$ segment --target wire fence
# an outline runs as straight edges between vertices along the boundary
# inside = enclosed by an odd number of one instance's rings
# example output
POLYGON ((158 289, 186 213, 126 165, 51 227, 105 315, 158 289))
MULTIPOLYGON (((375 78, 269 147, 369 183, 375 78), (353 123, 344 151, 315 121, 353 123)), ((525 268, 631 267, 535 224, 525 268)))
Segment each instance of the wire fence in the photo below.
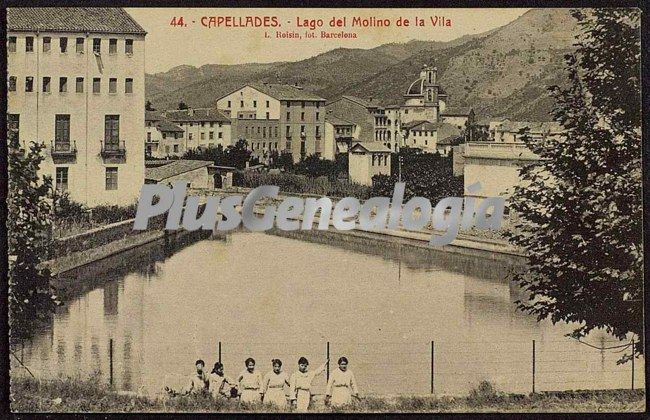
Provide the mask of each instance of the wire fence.
POLYGON ((49 353, 32 354, 29 348, 12 348, 14 372, 23 371, 38 378, 45 378, 53 375, 82 377, 90 375, 119 389, 155 393, 167 386, 177 389, 186 385, 197 359, 205 360, 208 373, 216 361, 223 362, 227 376, 235 377, 245 368, 244 361, 250 357, 256 359, 256 369, 263 375, 271 370, 271 359, 282 359, 284 371, 290 374, 297 369, 297 359, 304 355, 310 362, 310 369, 316 369, 329 358, 325 371, 314 379, 312 393, 323 394, 329 375, 337 366, 338 357, 345 356, 363 394, 395 395, 408 394, 465 395, 483 381, 488 381, 502 392, 521 393, 586 389, 626 389, 644 388, 644 359, 639 357, 622 364, 618 363, 623 355, 633 352, 634 342, 602 341, 596 344, 579 342, 575 339, 484 342, 478 341, 376 342, 350 343, 330 341, 299 343, 217 341, 207 346, 200 344, 179 349, 168 343, 157 343, 150 347, 156 349, 155 354, 147 354, 142 345, 136 346, 131 339, 115 338, 104 344, 92 343, 88 352, 88 346, 81 342, 68 347, 62 342, 53 342, 49 353))

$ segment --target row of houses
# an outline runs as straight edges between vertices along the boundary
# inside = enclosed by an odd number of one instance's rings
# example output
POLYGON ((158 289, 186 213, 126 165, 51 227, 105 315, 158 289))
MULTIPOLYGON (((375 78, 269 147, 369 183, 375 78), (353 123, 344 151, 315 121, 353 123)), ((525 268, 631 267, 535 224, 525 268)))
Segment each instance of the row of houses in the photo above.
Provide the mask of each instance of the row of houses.
MULTIPOLYGON (((530 136, 544 136, 562 131, 557 124, 519 122, 506 119, 476 122, 472 108, 455 108, 448 105, 449 97, 439 82, 436 68, 426 66, 404 92, 402 104, 383 105, 376 100, 345 95, 329 101, 296 85, 273 83, 248 84, 215 99, 215 107, 154 112, 144 112, 144 64, 146 31, 122 8, 10 8, 7 13, 8 129, 22 145, 34 140, 46 143, 46 158, 40 171, 51 176, 57 189, 69 192, 73 199, 90 206, 101 204, 128 204, 134 201, 145 178, 145 156, 160 158, 183 155, 187 150, 231 145, 245 139, 254 156, 266 164, 274 153, 289 153, 295 162, 311 155, 333 160, 340 153, 349 154, 350 180, 370 185, 373 174, 391 173, 390 154, 404 147, 420 149, 424 153, 448 154, 453 150, 460 151, 455 156, 466 169, 459 169, 467 181, 481 176, 495 157, 521 152, 522 129, 526 128, 530 136), (466 143, 468 127, 477 127, 485 132, 486 145, 466 143), (472 169, 478 161, 482 167, 472 169)), ((511 160, 497 166, 519 166, 511 160)))

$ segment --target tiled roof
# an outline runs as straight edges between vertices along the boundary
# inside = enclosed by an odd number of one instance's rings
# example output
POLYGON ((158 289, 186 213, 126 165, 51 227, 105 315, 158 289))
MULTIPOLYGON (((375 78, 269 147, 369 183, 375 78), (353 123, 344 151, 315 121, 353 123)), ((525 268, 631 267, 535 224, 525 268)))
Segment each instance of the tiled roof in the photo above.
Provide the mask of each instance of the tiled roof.
POLYGON ((163 132, 184 132, 184 130, 176 125, 169 121, 163 120, 161 120, 155 124, 159 131, 163 132))
POLYGON ((255 84, 248 85, 278 100, 297 100, 320 101, 325 101, 325 99, 302 88, 296 86, 285 84, 255 83, 255 84))
POLYGON ((437 145, 454 145, 459 144, 462 140, 461 131, 456 125, 445 123, 439 125, 437 132, 437 145))
POLYGON ((353 122, 351 122, 333 115, 326 115, 325 120, 330 123, 334 125, 357 125, 353 122))
POLYGON ((163 119, 163 118, 160 112, 156 111, 145 111, 145 121, 159 121, 163 119))
POLYGON ((7 8, 7 31, 31 31, 78 32, 124 34, 145 35, 146 31, 122 8, 61 7, 30 7, 22 8, 7 8))
POLYGON ((530 133, 558 133, 563 131, 562 127, 559 123, 555 122, 524 122, 510 121, 506 120, 496 129, 500 131, 512 132, 517 133, 523 129, 527 128, 530 133))
POLYGON ((230 119, 220 111, 215 108, 204 108, 200 109, 174 110, 165 112, 165 117, 169 120, 176 123, 187 122, 215 122, 230 123, 230 119))
POLYGON ((342 97, 357 103, 367 108, 377 108, 381 106, 378 100, 372 98, 370 99, 365 99, 350 95, 343 95, 342 97))
POLYGON ((417 127, 418 130, 433 130, 437 129, 438 125, 438 124, 434 123, 424 120, 416 120, 406 123, 402 124, 402 128, 411 130, 417 127))
POLYGON ((456 116, 469 116, 472 110, 470 107, 450 107, 445 109, 445 111, 441 112, 441 115, 456 116))
POLYGON ((363 149, 369 152, 384 152, 389 153, 392 151, 386 147, 383 143, 379 142, 357 142, 350 147, 350 151, 357 149, 363 149))
POLYGON ((158 167, 146 168, 145 173, 145 179, 159 182, 171 177, 195 170, 200 168, 210 166, 213 162, 209 161, 195 160, 175 160, 170 163, 158 167))

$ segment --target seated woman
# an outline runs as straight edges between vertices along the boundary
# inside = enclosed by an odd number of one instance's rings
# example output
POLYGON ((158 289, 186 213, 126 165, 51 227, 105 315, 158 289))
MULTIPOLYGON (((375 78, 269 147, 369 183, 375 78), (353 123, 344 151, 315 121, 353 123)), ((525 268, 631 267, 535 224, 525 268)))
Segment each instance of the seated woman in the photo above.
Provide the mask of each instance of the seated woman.
POLYGON ((209 390, 214 398, 223 397, 228 398, 232 398, 232 390, 237 388, 237 382, 224 374, 224 367, 222 363, 216 362, 209 377, 209 390))

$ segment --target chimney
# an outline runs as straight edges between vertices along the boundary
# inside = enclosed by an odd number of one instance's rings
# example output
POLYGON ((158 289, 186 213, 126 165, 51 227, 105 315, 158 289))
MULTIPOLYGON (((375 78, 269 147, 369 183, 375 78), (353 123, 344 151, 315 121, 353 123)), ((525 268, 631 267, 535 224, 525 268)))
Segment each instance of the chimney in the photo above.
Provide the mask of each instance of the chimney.
POLYGON ((194 114, 194 109, 192 108, 188 108, 188 114, 189 116, 193 116, 194 114))

